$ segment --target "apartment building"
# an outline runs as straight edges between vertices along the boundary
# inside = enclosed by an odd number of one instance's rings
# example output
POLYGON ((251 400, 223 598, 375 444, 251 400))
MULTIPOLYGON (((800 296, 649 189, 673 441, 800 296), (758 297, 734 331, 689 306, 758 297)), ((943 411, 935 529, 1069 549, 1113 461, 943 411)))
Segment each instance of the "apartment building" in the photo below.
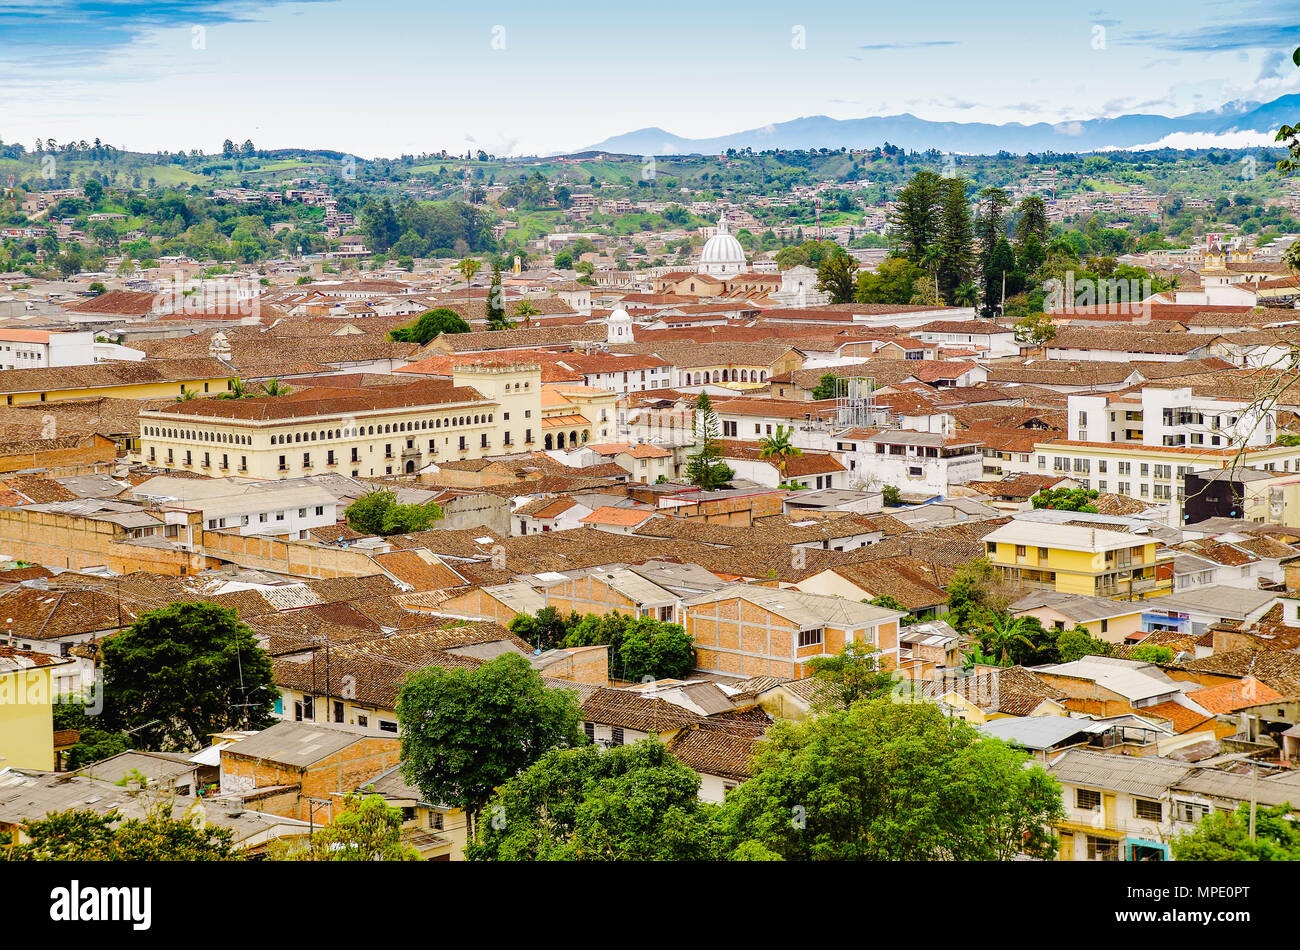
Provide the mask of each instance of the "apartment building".
POLYGON ((1068 397, 1068 432, 1070 440, 1104 442, 1128 445, 1215 448, 1270 445, 1277 434, 1277 410, 1255 406, 1244 400, 1218 399, 1195 395, 1189 386, 1165 387, 1147 385, 1136 391, 1096 394, 1073 394, 1068 397))
POLYGON ((1171 504, 1178 518, 1182 519, 1185 496, 1185 476, 1190 472, 1251 469, 1269 472, 1300 472, 1300 447, 1280 445, 1249 446, 1241 451, 1228 447, 1169 446, 1058 439, 1035 444, 1033 473, 1068 475, 1085 488, 1125 495, 1155 504, 1171 504))
POLYGON ((1042 522, 1013 521, 992 531, 984 539, 988 559, 1007 579, 1024 587, 1101 597, 1138 599, 1168 593, 1172 588, 1172 553, 1160 551, 1156 539, 1100 528, 1042 522))

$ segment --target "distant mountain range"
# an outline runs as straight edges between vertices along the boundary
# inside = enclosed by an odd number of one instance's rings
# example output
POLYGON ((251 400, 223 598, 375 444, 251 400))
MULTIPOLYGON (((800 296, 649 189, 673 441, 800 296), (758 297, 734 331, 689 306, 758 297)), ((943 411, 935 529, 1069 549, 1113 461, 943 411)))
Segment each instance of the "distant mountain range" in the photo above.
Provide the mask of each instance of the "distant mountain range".
POLYGON ((962 154, 993 154, 1003 150, 1015 153, 1078 152, 1128 148, 1153 144, 1178 133, 1208 135, 1246 132, 1271 133, 1284 124, 1300 123, 1300 94, 1290 94, 1266 103, 1233 102, 1216 110, 1171 117, 1144 113, 1052 124, 934 122, 908 114, 841 120, 823 116, 806 117, 714 138, 688 139, 653 126, 610 138, 585 150, 630 155, 719 154, 729 149, 873 148, 888 143, 916 151, 932 149, 962 154))

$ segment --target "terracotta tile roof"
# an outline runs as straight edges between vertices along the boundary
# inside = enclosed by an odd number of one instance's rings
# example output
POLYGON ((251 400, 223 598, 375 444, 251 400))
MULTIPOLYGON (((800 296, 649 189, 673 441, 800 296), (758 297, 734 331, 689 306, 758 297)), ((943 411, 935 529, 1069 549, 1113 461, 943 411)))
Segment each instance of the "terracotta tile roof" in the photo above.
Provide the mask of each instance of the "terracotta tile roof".
POLYGON ((961 676, 955 680, 950 676, 934 681, 920 681, 921 695, 928 699, 937 699, 948 693, 958 693, 986 713, 994 712, 1017 716, 1028 715, 1045 700, 1060 700, 1066 696, 1063 692, 1046 684, 1022 667, 995 668, 979 667, 970 676, 961 676))
POLYGON ((594 525, 600 524, 619 527, 635 527, 648 519, 658 517, 653 509, 647 507, 625 508, 606 506, 601 506, 592 511, 592 513, 581 519, 582 523, 594 525))
POLYGON ((582 720, 605 725, 617 726, 642 732, 658 734, 688 727, 702 721, 702 717, 681 707, 659 699, 643 697, 628 691, 609 688, 599 688, 586 698, 579 707, 582 720))
POLYGON ((1241 649, 1188 661, 1181 665, 1186 669, 1243 677, 1250 676, 1272 689, 1284 695, 1300 695, 1300 654, 1284 651, 1241 649))
POLYGON ((665 748, 677 759, 697 772, 743 782, 750 777, 749 763, 753 756, 755 744, 762 739, 762 728, 739 728, 707 722, 694 724, 674 735, 665 748))
POLYGON ((415 591, 422 591, 464 586, 466 580, 429 552, 415 549, 409 549, 382 554, 372 555, 371 560, 397 579, 412 586, 415 591))
POLYGON ((1169 701, 1145 707, 1135 711, 1141 716, 1169 720, 1176 734, 1183 734, 1194 730, 1205 723, 1214 721, 1212 717, 1188 708, 1172 701, 1169 701))
POLYGON ((1203 688, 1188 693, 1188 698, 1216 714, 1228 714, 1245 707, 1273 701, 1281 698, 1283 695, 1250 675, 1239 681, 1221 684, 1217 686, 1203 688))
POLYGON ((228 379, 236 375, 228 365, 210 356, 190 359, 126 361, 104 362, 80 366, 0 370, 0 394, 8 393, 55 392, 74 389, 112 387, 156 383, 178 383, 209 379, 228 379))
POLYGON ((1027 501, 1034 495, 1066 480, 1069 476, 1044 476, 1029 474, 1020 474, 997 481, 974 481, 967 483, 967 487, 985 495, 1023 501, 1027 501))
POLYGON ((335 415, 407 407, 442 406, 490 407, 497 405, 470 387, 458 387, 444 381, 429 379, 418 379, 408 383, 351 388, 322 385, 294 388, 287 395, 233 400, 215 399, 195 399, 166 408, 146 411, 151 415, 212 420, 255 421, 289 420, 306 416, 335 415))

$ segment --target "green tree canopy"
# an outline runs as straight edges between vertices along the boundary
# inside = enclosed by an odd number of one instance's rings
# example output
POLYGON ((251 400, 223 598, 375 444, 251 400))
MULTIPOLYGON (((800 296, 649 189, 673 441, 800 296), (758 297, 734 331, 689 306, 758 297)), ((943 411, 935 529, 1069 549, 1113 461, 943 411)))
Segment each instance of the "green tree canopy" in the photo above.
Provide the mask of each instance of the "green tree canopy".
POLYGON ((196 815, 174 816, 172 802, 161 800, 147 810, 144 817, 124 819, 118 810, 101 815, 91 811, 74 809, 50 814, 41 819, 23 821, 22 828, 27 843, 0 848, 0 860, 29 861, 222 861, 243 859, 233 846, 233 833, 228 829, 204 825, 196 815))
POLYGON ((385 489, 366 493, 346 508, 345 517, 349 527, 364 534, 383 536, 411 533, 428 530, 443 516, 442 508, 432 501, 422 504, 399 504, 393 491, 385 489))
POLYGON ((105 683, 104 726, 109 729, 130 729, 140 744, 151 748, 191 750, 206 746, 209 734, 235 728, 260 729, 272 724, 271 704, 276 694, 269 655, 258 646, 253 632, 239 620, 235 611, 209 602, 177 603, 141 615, 125 630, 104 640, 101 651, 105 683))
POLYGON ((649 739, 604 751, 594 746, 552 751, 505 784, 483 816, 477 840, 465 849, 470 860, 508 860, 679 861, 708 859, 713 853, 709 806, 698 799, 699 775, 672 757, 659 742, 649 739))
POLYGON ((412 324, 392 330, 389 335, 390 339, 397 342, 410 342, 425 345, 441 334, 454 334, 470 332, 470 326, 456 311, 444 307, 427 311, 419 316, 412 324))
POLYGON ((579 745, 585 740, 580 731, 578 705, 573 691, 549 689, 525 657, 510 652, 472 669, 428 667, 410 675, 399 692, 397 711, 401 728, 402 774, 407 781, 419 788, 429 802, 463 808, 473 829, 479 813, 498 787, 553 748, 579 745))
POLYGON ((1060 785, 1023 752, 981 734, 962 720, 951 720, 933 703, 899 703, 879 698, 799 722, 778 719, 754 754, 751 779, 733 790, 722 807, 723 850, 730 855, 749 841, 786 860, 1007 860, 1021 853, 1040 858, 1052 857, 1058 844, 1052 828, 1063 813, 1060 785))
POLYGON ((1072 489, 1062 487, 1040 491, 1030 498, 1033 509, 1048 509, 1092 513, 1096 513, 1097 509, 1093 502, 1100 496, 1096 490, 1077 488, 1072 489))
POLYGON ((861 701, 890 695, 894 684, 893 676, 879 669, 877 650, 851 641, 837 654, 810 658, 806 665, 810 674, 822 687, 819 691, 819 708, 840 708, 861 701))
POLYGON ((308 847, 287 853, 288 859, 302 861, 413 861, 419 859, 417 850, 401 841, 402 811, 387 804, 382 796, 353 794, 344 798, 342 812, 335 817, 332 823, 312 834, 308 847))
POLYGON ((695 657, 692 638, 681 625, 648 617, 639 617, 630 622, 624 632, 618 649, 616 672, 625 680, 651 680, 681 678, 694 667, 695 657))
POLYGON ((1092 637, 1088 630, 1080 624, 1073 629, 1061 632, 1055 640, 1060 663, 1071 662, 1089 655, 1106 656, 1110 654, 1112 649, 1111 644, 1107 641, 1092 637))
POLYGON ((1254 841, 1250 835, 1250 805, 1244 802, 1233 813, 1213 812, 1205 816, 1194 829, 1171 839, 1171 849, 1175 861, 1300 861, 1300 828, 1294 819, 1292 807, 1287 803, 1273 808, 1256 806, 1254 841))

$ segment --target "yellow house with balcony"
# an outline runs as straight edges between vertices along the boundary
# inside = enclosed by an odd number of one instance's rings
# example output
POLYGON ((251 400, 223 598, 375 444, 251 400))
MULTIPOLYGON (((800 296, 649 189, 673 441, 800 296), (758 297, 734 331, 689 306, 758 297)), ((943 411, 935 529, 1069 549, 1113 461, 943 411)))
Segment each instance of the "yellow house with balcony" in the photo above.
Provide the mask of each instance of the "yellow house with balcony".
POLYGON ((0 646, 0 768, 18 768, 53 772, 56 762, 54 747, 52 668, 72 661, 55 656, 8 646, 0 646))
POLYGON ((1172 588, 1172 554, 1158 552, 1158 542, 1153 538, 1100 528, 1030 521, 1013 521, 988 534, 984 540, 989 561, 1009 581, 1024 587, 1115 599, 1141 599, 1168 593, 1172 588))

